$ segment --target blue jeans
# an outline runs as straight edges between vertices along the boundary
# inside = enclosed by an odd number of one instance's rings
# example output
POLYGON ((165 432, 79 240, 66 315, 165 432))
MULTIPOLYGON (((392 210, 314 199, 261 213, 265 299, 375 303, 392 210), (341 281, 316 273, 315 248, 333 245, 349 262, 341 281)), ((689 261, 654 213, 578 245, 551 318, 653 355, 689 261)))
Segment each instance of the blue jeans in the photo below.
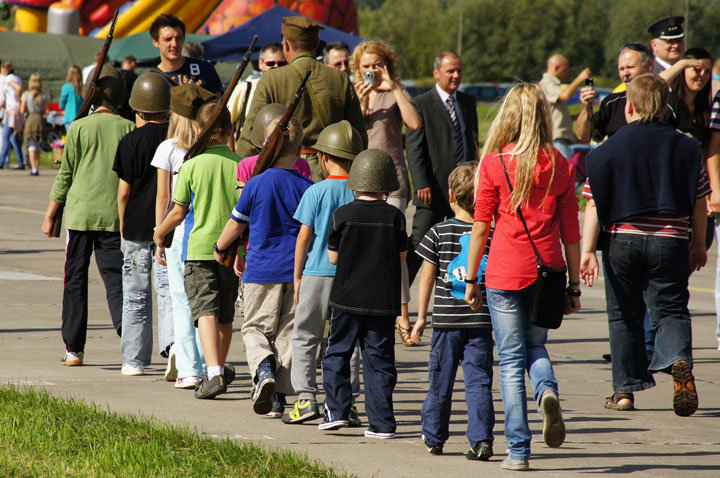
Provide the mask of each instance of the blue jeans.
POLYGON ((326 354, 322 362, 323 386, 326 394, 325 403, 325 412, 330 420, 347 420, 352 403, 351 368, 350 364, 356 343, 359 342, 362 354, 366 412, 370 430, 377 432, 396 432, 396 422, 394 417, 392 396, 397 380, 394 345, 395 317, 357 315, 333 308, 326 354))
POLYGON ((462 362, 468 416, 467 437, 473 449, 482 441, 494 442, 493 429, 495 423, 494 408, 492 399, 493 351, 492 330, 488 328, 434 328, 428 365, 429 373, 428 393, 422 405, 422 433, 429 445, 443 445, 448 439, 452 400, 452 394, 458 365, 462 362))
POLYGON ((689 298, 688 286, 689 270, 688 240, 659 237, 621 234, 611 236, 603 255, 606 279, 605 283, 612 361, 613 390, 622 394, 652 388, 656 384, 650 372, 666 370, 679 360, 686 360, 692 364, 692 344, 690 316, 687 306, 689 298), (645 350, 643 323, 646 305, 652 325, 656 331, 655 348, 652 361, 648 366, 645 350))
MULTIPOLYGON (((151 279, 154 257, 154 244, 149 241, 125 241, 123 243, 123 304, 121 349, 124 362, 136 367, 147 367, 151 362, 153 335, 152 326, 152 298, 151 279)), ((155 263, 155 287, 158 298, 158 323, 159 349, 163 350, 172 343, 172 309, 167 281, 167 268, 155 263)))
POLYGON ((558 393, 558 383, 554 375, 552 364, 545 346, 548 329, 537 327, 529 322, 529 311, 534 291, 534 284, 520 290, 499 290, 487 288, 487 298, 499 357, 502 398, 505 415, 505 435, 512 459, 529 459, 531 436, 528 421, 525 373, 527 369, 534 392, 534 399, 538 404, 543 392, 548 389, 558 393))
POLYGON ((2 148, 0 151, 0 164, 6 165, 10 166, 10 145, 14 149, 17 159, 19 167, 24 167, 24 161, 19 136, 15 133, 14 128, 12 128, 8 125, 6 120, 2 130, 2 148))
POLYGON ((201 377, 203 375, 204 357, 200 344, 197 328, 195 327, 184 285, 184 274, 185 266, 182 260, 182 235, 178 229, 171 248, 165 250, 167 266, 167 270, 172 309, 176 364, 179 378, 185 378, 193 376, 201 377))
POLYGON ((568 162, 571 162, 572 154, 573 156, 573 151, 571 147, 571 143, 569 141, 562 139, 557 139, 553 141, 553 146, 565 157, 568 162))

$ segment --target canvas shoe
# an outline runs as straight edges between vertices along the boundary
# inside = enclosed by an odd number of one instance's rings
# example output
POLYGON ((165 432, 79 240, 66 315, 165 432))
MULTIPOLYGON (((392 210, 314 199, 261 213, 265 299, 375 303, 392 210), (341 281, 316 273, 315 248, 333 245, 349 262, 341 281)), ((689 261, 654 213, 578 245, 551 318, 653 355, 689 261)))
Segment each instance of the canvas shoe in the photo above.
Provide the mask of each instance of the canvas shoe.
POLYGON ((196 399, 212 399, 221 394, 227 392, 227 386, 225 385, 224 378, 221 374, 210 378, 206 375, 204 375, 201 382, 195 390, 194 394, 196 399))
POLYGON ((367 428, 364 433, 364 436, 370 438, 386 439, 390 439, 395 437, 395 433, 393 432, 380 432, 374 431, 370 428, 367 428))
POLYGON ((426 447, 429 454, 436 455, 442 455, 443 453, 443 445, 432 445, 428 444, 426 437, 424 435, 420 435, 423 442, 426 447))
POLYGON ((178 372, 176 366, 176 357, 174 343, 170 348, 168 354, 168 360, 166 369, 164 375, 165 380, 169 382, 174 382, 177 378, 178 372))
POLYGON ((285 414, 281 417, 282 422, 286 424, 297 424, 316 419, 321 417, 316 400, 300 400, 300 399, 295 402, 293 409, 289 413, 285 414))
POLYGON ((318 425, 318 429, 328 431, 337 430, 348 426, 348 420, 338 419, 332 420, 329 415, 329 411, 325 405, 323 408, 323 422, 318 425))
POLYGON ((252 397, 253 406, 253 410, 256 414, 265 415, 271 412, 273 407, 273 393, 274 395, 276 385, 274 375, 271 371, 263 371, 258 376, 258 381, 252 397))
POLYGON ((176 379, 174 387, 177 389, 195 389, 199 385, 201 381, 200 377, 196 376, 189 376, 191 377, 180 378, 180 377, 176 379))
POLYGON ((121 370, 121 374, 127 376, 139 376, 144 375, 145 371, 144 372, 144 367, 136 367, 126 363, 123 363, 121 370))
POLYGON ((500 465, 502 469, 514 471, 529 471, 529 463, 528 459, 512 459, 510 455, 507 455, 506 457, 500 465))
POLYGON ((566 435, 566 431, 561 412, 559 401, 556 394, 553 390, 547 389, 542 394, 540 405, 540 412, 543 417, 544 424, 543 427, 543 437, 546 444, 550 447, 556 448, 561 446, 564 441, 566 435))
POLYGON ((71 352, 67 351, 61 360, 61 365, 68 366, 80 366, 83 364, 84 352, 71 352))

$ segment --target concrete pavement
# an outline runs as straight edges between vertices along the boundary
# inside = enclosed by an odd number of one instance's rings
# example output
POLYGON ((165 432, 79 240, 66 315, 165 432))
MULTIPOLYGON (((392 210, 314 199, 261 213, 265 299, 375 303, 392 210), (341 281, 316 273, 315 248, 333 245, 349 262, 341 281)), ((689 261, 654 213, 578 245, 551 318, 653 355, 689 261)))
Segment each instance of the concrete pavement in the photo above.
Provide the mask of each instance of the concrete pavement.
MULTIPOLYGON (((25 172, 2 170, 0 174, 0 302, 3 312, 0 318, 0 382, 45 388, 55 395, 76 397, 122 413, 138 414, 174 424, 188 424, 209 435, 255 442, 273 448, 295 450, 334 467, 362 477, 379 477, 492 476, 509 473, 499 469, 506 445, 503 435, 503 413, 496 366, 493 390, 497 417, 495 455, 488 463, 467 461, 463 456, 468 447, 464 434, 466 421, 461 370, 458 375, 450 437, 442 457, 428 455, 419 438, 420 422, 419 411, 427 389, 427 366, 430 332, 420 347, 396 347, 399 378, 394 397, 398 429, 397 439, 386 441, 363 438, 362 429, 344 429, 334 433, 320 432, 316 421, 305 425, 291 426, 253 414, 249 397, 250 381, 240 335, 236 333, 229 357, 240 374, 228 393, 212 401, 195 400, 191 391, 177 391, 161 377, 166 366, 155 350, 153 365, 145 377, 120 376, 120 343, 111 326, 102 284, 94 264, 90 274, 90 322, 84 367, 66 368, 58 364, 64 350, 60 334, 64 239, 47 239, 39 231, 54 173, 44 169, 39 177, 31 177, 25 172)), ((669 376, 656 376, 658 387, 636 394, 637 412, 615 412, 602 408, 603 398, 611 394, 610 367, 600 356, 608 351, 603 285, 583 289, 583 311, 566 319, 561 329, 551 332, 548 346, 560 384, 561 397, 568 433, 564 446, 552 450, 542 443, 542 422, 533 402, 529 403, 531 425, 534 435, 531 465, 534 472, 549 476, 623 475, 629 473, 638 476, 720 476, 720 355, 715 337, 714 272, 717 245, 711 249, 710 266, 693 275, 690 306, 693 314, 695 370, 701 408, 689 419, 673 415, 671 403, 673 383, 669 376)), ((364 402, 358 404, 364 423, 364 402)))

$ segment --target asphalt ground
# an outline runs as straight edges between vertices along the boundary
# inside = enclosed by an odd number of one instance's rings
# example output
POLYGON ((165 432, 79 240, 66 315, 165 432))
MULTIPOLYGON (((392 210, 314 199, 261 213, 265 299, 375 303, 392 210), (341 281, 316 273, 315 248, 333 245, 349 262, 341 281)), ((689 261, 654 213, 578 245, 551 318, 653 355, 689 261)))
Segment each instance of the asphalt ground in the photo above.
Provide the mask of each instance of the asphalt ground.
MULTIPOLYGON (((84 367, 67 368, 59 365, 64 349, 60 334, 64 239, 47 239, 39 230, 54 175, 53 170, 42 170, 40 177, 31 177, 25 172, 1 170, 0 179, 0 383, 43 388, 56 395, 75 397, 124 414, 135 414, 178 425, 188 425, 208 435, 258 443, 271 448, 294 450, 341 470, 363 477, 435 477, 451 473, 457 476, 494 476, 504 472, 498 466, 504 456, 503 415, 497 365, 493 386, 496 417, 494 456, 489 462, 470 462, 463 456, 468 447, 465 435, 466 420, 462 371, 458 372, 450 429, 452 434, 441 457, 427 454, 420 438, 420 409, 427 390, 427 365, 430 331, 421 345, 410 348, 396 345, 398 381, 394 396, 398 428, 395 440, 365 439, 362 428, 328 433, 317 430, 318 421, 292 426, 253 414, 249 397, 250 379, 239 333, 233 339, 229 360, 237 366, 238 378, 227 393, 212 401, 195 400, 191 391, 179 391, 162 379, 166 363, 154 350, 153 363, 144 377, 121 376, 120 342, 111 325, 102 282, 93 264, 90 269, 90 319, 84 367)), ((560 385, 561 402, 568 431, 564 446, 551 450, 542 442, 542 421, 531 398, 528 406, 533 439, 530 466, 535 473, 551 476, 617 476, 631 473, 635 476, 720 476, 720 353, 717 349, 714 295, 716 245, 710 251, 709 266, 692 275, 690 308, 693 316, 695 373, 701 408, 690 418, 677 417, 672 411, 672 377, 658 374, 656 388, 636 394, 636 412, 619 412, 603 409, 604 397, 611 394, 611 366, 600 357, 608 351, 608 333, 602 280, 593 288, 583 288, 582 311, 566 318, 560 330, 550 332, 548 347, 560 385)), ((358 404, 365 424, 362 396, 358 404)), ((411 303, 411 314, 418 309, 411 303)))

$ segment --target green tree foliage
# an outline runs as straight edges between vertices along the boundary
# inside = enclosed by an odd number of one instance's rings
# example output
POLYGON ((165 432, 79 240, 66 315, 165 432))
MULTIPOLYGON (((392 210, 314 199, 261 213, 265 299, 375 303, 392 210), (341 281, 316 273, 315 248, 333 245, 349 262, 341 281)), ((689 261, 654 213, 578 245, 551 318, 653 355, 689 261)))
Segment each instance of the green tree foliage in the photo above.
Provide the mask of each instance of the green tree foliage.
MULTIPOLYGON (((651 42, 647 28, 652 21, 669 15, 685 15, 685 0, 659 0, 635 2, 624 0, 464 0, 463 55, 466 81, 536 81, 545 69, 545 61, 552 53, 563 53, 571 62, 571 75, 586 67, 591 68, 594 74, 615 79, 617 54, 620 45, 633 41, 651 42)), ((404 78, 419 78, 431 76, 432 59, 442 50, 456 50, 459 7, 459 0, 387 0, 378 7, 369 8, 371 2, 360 2, 360 35, 385 41, 396 49, 401 58, 404 78)), ((688 33, 687 46, 703 46, 715 55, 720 55, 720 37, 717 32, 720 24, 720 0, 690 0, 686 29, 688 33)))

